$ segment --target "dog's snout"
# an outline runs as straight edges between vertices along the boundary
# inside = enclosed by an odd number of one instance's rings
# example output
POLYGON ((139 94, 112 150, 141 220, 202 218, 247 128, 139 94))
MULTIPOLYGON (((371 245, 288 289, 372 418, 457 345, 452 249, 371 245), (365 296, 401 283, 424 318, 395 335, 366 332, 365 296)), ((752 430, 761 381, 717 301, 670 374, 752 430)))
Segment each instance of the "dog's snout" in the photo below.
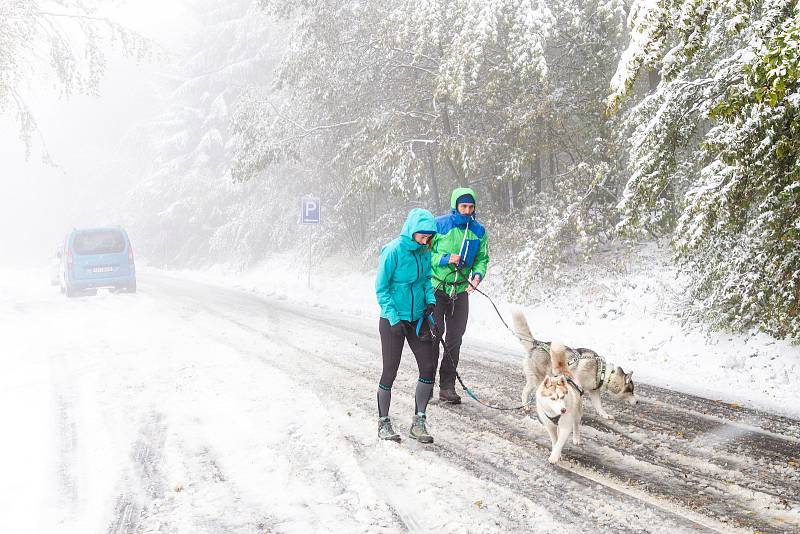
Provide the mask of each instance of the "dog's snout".
POLYGON ((564 407, 561 408, 561 412, 562 414, 566 413, 567 409, 564 407))

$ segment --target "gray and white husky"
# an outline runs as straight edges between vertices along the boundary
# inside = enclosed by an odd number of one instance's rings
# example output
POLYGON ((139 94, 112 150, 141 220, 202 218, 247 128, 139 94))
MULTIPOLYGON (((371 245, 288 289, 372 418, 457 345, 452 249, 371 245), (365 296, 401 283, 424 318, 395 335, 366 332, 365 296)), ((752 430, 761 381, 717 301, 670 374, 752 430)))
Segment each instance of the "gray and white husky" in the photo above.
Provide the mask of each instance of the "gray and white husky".
MULTIPOLYGON (((603 409, 601 402, 601 390, 605 389, 615 396, 631 405, 636 405, 638 401, 634 394, 634 384, 631 373, 627 373, 620 367, 609 363, 594 351, 586 348, 572 349, 566 346, 566 354, 569 371, 590 398, 595 409, 600 416, 610 420, 615 418, 603 409)), ((536 340, 532 335, 526 319, 520 310, 516 309, 513 313, 515 331, 526 352, 523 366, 526 378, 526 383, 521 396, 523 404, 528 404, 531 393, 545 380, 551 369, 550 343, 536 340)))
POLYGON ((574 445, 580 445, 580 427, 583 411, 583 405, 579 385, 575 383, 575 379, 567 368, 566 348, 563 344, 553 341, 549 349, 554 377, 547 374, 536 390, 536 408, 538 417, 550 436, 551 442, 551 453, 548 459, 549 463, 554 464, 560 460, 562 450, 570 434, 572 434, 574 445))

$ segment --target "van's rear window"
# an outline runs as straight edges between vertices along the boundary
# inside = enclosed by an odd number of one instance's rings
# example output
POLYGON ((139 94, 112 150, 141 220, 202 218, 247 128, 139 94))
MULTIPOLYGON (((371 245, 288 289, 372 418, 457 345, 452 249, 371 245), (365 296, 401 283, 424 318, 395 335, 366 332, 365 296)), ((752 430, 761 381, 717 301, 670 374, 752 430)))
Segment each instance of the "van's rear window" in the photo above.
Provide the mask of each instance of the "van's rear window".
POLYGON ((83 232, 76 235, 73 242, 73 246, 76 254, 81 255, 103 254, 110 253, 119 253, 125 251, 125 241, 123 235, 117 231, 109 230, 107 231, 101 231, 83 232))

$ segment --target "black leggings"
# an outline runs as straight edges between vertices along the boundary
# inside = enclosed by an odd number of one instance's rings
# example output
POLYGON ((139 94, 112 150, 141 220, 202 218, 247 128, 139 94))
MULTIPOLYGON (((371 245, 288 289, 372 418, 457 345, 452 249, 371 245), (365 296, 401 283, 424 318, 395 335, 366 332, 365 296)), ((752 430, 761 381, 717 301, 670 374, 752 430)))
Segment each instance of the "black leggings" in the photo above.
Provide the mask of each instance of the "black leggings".
MULTIPOLYGON (((403 327, 403 334, 396 334, 392 332, 391 325, 387 319, 381 318, 379 322, 379 330, 382 348, 383 368, 379 384, 385 388, 391 388, 396 377, 399 367, 405 340, 407 341, 416 359, 419 372, 419 378, 425 381, 433 381, 436 369, 436 357, 432 342, 428 340, 420 340, 415 333, 416 323, 402 321, 403 327)), ((428 322, 424 321, 420 334, 428 331, 428 322)))

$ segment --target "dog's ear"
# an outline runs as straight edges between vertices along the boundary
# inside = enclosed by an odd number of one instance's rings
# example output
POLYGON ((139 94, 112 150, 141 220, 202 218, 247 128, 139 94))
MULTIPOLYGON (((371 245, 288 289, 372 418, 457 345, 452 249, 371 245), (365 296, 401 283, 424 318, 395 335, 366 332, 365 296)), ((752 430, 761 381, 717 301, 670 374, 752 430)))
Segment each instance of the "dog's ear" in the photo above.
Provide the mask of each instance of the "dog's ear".
POLYGON ((545 377, 544 383, 544 387, 548 388, 549 387, 551 386, 551 379, 549 375, 545 377))
POLYGON ((632 380, 632 378, 633 372, 631 372, 626 375, 626 382, 631 382, 632 380))

